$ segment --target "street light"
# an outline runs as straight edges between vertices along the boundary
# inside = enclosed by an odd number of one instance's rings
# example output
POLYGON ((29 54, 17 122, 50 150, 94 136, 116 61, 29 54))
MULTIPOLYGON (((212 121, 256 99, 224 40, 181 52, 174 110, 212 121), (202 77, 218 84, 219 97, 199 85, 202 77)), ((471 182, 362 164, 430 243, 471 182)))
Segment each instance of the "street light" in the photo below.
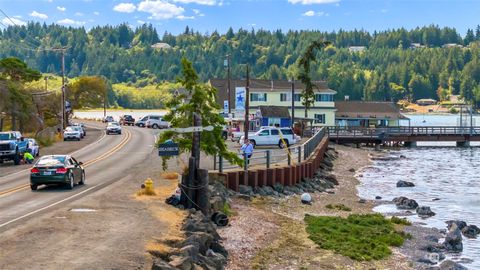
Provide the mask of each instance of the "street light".
POLYGON ((231 111, 231 103, 230 105, 231 99, 231 91, 230 66, 230 54, 227 54, 226 57, 227 57, 224 61, 224 67, 228 68, 227 69, 227 95, 228 103, 227 101, 228 107, 228 112, 230 115, 231 111))

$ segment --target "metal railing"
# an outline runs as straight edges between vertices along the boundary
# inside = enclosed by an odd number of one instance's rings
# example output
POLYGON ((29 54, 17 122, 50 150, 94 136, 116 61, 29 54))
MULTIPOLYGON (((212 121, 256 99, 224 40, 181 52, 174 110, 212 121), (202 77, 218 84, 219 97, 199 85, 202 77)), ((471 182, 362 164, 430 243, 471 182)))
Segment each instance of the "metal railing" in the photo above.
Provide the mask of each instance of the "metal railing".
POLYGON ((354 127, 328 127, 328 133, 330 138, 373 138, 378 139, 387 138, 390 136, 436 136, 441 135, 448 136, 463 135, 480 136, 480 127, 460 126, 431 126, 429 127, 380 127, 376 128, 354 127))
MULTIPOLYGON (((327 135, 326 128, 321 128, 303 144, 281 149, 269 149, 263 150, 255 149, 251 158, 248 159, 245 155, 240 153, 238 154, 244 161, 243 168, 246 170, 253 167, 261 167, 270 168, 272 164, 279 164, 283 163, 287 165, 291 165, 302 162, 304 160, 308 159, 315 150, 325 136, 327 135)), ((214 170, 218 170, 220 172, 231 169, 238 169, 240 168, 237 164, 232 164, 222 158, 223 157, 214 156, 214 170)))

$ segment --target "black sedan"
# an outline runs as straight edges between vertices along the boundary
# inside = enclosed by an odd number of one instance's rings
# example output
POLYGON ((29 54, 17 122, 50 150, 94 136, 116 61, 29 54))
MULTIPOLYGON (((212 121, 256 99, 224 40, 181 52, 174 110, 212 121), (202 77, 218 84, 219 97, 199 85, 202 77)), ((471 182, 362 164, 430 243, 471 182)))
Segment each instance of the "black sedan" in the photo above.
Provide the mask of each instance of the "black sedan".
POLYGON ((32 190, 37 190, 38 186, 43 184, 48 185, 65 185, 68 189, 72 189, 76 184, 83 185, 85 182, 85 172, 81 162, 79 162, 69 155, 49 155, 47 156, 42 156, 35 164, 31 170, 30 179, 30 185, 32 190))

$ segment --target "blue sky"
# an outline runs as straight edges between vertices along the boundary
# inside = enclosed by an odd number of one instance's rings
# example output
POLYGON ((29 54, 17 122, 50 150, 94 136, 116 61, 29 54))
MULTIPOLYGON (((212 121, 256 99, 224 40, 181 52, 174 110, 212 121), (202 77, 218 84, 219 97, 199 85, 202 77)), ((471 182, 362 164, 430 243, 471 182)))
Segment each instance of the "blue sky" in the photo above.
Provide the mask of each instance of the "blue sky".
MULTIPOLYGON (((34 21, 53 23, 76 27, 84 26, 87 30, 97 25, 115 25, 127 21, 133 28, 144 23, 150 23, 156 27, 160 35, 166 31, 176 34, 181 33, 188 26, 202 33, 210 33, 216 30, 223 34, 231 26, 235 30, 240 28, 249 29, 285 30, 292 29, 315 29, 329 31, 343 29, 365 29, 370 31, 404 27, 408 29, 431 24, 454 27, 463 35, 468 28, 475 28, 480 22, 480 0, 388 0, 384 1, 376 0, 149 0, 0 0, 0 8, 18 24, 34 21)), ((0 14, 1 22, 0 27, 11 24, 11 21, 0 14)))

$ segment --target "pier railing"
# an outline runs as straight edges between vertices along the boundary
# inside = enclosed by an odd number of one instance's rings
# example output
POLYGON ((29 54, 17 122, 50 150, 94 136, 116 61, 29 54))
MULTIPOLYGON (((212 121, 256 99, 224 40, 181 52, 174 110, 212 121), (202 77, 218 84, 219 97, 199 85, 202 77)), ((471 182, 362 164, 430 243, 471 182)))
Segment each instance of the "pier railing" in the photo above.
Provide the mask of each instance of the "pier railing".
MULTIPOLYGON (((314 135, 301 145, 294 145, 284 149, 255 149, 251 158, 244 163, 244 169, 251 167, 260 168, 258 167, 266 168, 270 168, 272 164, 279 164, 292 165, 306 160, 310 157, 322 140, 327 134, 326 128, 320 128, 314 135)), ((239 165, 232 164, 218 156, 214 156, 214 170, 218 170, 220 172, 231 169, 238 169, 239 165)), ((245 160, 248 158, 239 152, 238 156, 245 160)))
POLYGON ((390 136, 448 136, 463 135, 480 136, 480 127, 472 126, 474 127, 460 126, 436 126, 422 127, 417 126, 413 127, 380 127, 376 128, 354 127, 328 127, 328 134, 330 138, 361 138, 384 139, 388 138, 390 136))

